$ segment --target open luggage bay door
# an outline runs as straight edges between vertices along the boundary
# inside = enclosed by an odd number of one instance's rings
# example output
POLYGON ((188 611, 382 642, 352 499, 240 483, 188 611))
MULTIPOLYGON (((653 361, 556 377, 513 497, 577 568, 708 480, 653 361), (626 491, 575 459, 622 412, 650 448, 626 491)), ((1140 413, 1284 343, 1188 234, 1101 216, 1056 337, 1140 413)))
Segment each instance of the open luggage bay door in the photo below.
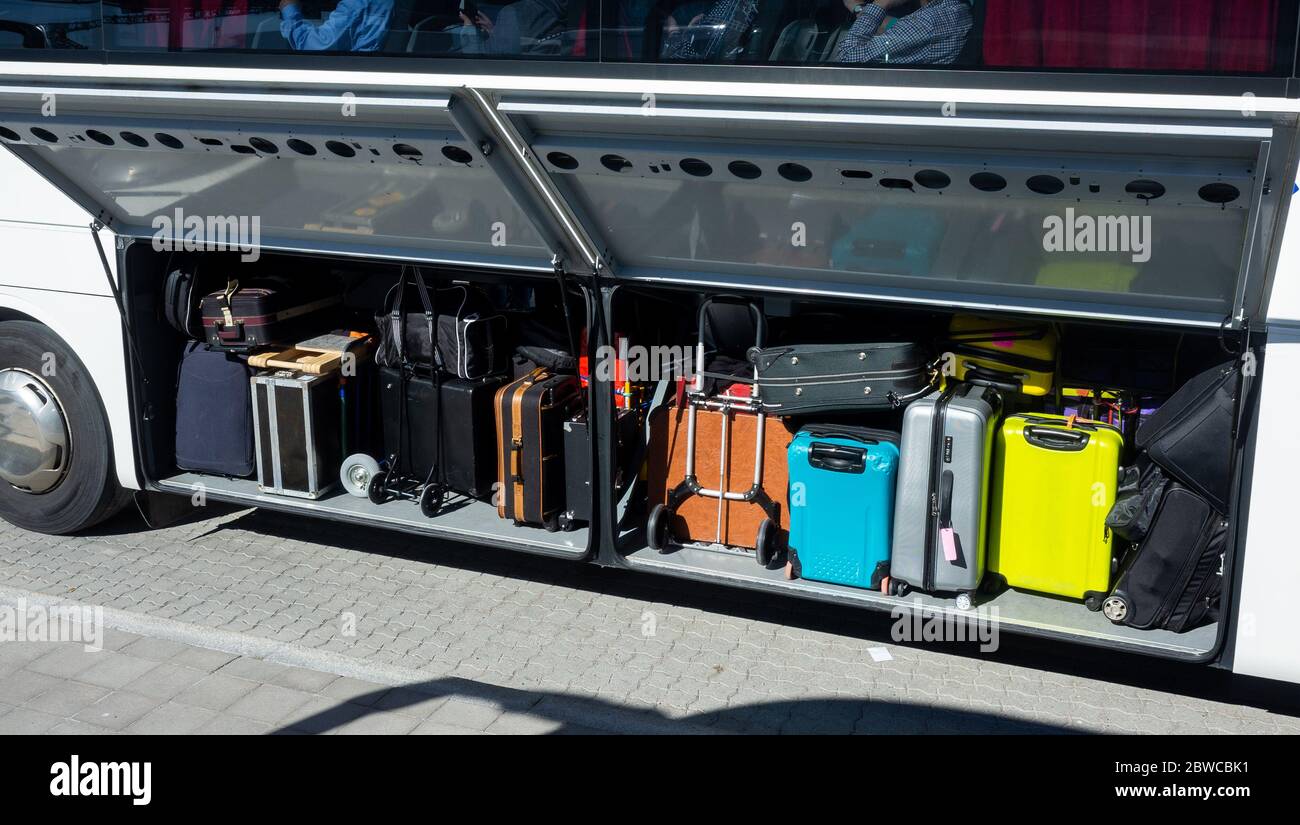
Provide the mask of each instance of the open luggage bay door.
POLYGON ((565 252, 542 218, 519 206, 528 197, 507 164, 509 153, 476 125, 483 120, 473 101, 436 88, 368 90, 360 85, 304 84, 291 90, 227 84, 116 86, 85 81, 50 91, 48 84, 0 88, 0 140, 117 233, 190 250, 213 244, 249 252, 252 248, 385 257, 430 263, 552 272, 552 257, 565 252))
MULTIPOLYGON (((851 100, 858 90, 844 87, 834 99, 821 86, 764 99, 758 82, 737 90, 706 83, 689 96, 598 94, 577 104, 559 93, 505 94, 498 108, 534 137, 533 148, 566 196, 598 220, 623 279, 872 298, 910 303, 1166 323, 1237 326, 1258 315, 1282 190, 1290 188, 1286 151, 1271 150, 1291 143, 1294 118, 1238 111, 1165 111, 1071 106, 1033 107, 851 100)), ((916 89, 917 100, 942 90, 916 89)))

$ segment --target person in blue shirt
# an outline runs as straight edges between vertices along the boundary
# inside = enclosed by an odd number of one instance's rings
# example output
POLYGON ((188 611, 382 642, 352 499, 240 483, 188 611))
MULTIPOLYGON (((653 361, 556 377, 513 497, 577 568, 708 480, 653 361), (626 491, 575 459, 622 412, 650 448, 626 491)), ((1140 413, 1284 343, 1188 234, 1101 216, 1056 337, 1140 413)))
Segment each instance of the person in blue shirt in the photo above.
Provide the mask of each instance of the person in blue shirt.
POLYGON ((295 51, 346 51, 357 52, 380 51, 386 40, 395 0, 342 0, 323 22, 314 24, 304 19, 297 0, 280 0, 279 7, 281 18, 280 31, 295 51))

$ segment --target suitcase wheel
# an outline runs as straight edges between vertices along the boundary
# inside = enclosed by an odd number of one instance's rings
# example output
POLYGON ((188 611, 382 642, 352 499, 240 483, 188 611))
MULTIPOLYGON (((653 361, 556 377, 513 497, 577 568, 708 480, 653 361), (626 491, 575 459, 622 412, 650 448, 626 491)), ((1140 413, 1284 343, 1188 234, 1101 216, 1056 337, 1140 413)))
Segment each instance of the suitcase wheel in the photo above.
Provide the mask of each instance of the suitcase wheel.
POLYGON ((907 596, 912 590, 911 585, 905 581, 895 581, 891 579, 891 587, 894 595, 901 597, 907 596))
POLYGON ((770 519, 764 519, 760 524, 755 544, 756 560, 763 567, 769 567, 777 555, 777 539, 778 529, 770 519))
POLYGON ((1127 616, 1130 608, 1127 599, 1120 595, 1112 595, 1105 599, 1102 606, 1102 611, 1106 618, 1114 623, 1119 624, 1123 623, 1127 616))
POLYGON ((340 480, 346 492, 356 497, 367 498, 369 494, 371 481, 375 475, 379 473, 379 463, 372 457, 363 453, 358 453, 350 456, 346 459, 340 469, 340 480))
POLYGON ((553 514, 544 517, 542 525, 545 530, 549 532, 558 532, 560 528, 559 518, 558 514, 553 514))
POLYGON ((425 486, 421 494, 419 502, 421 513, 427 518, 433 518, 441 508, 446 498, 446 489, 442 484, 432 483, 425 486))
POLYGON ((668 535, 668 526, 671 514, 663 503, 654 505, 647 521, 647 543, 653 549, 659 552, 664 552, 667 545, 668 535))
POLYGON ((957 594, 956 598, 956 606, 961 610, 969 610, 973 605, 973 599, 971 593, 965 592, 957 594))
POLYGON ((1100 611, 1106 598, 1106 594, 1090 591, 1084 596, 1084 604, 1087 609, 1092 612, 1096 612, 1100 611))
POLYGON ((367 492, 367 496, 371 503, 378 505, 384 503, 387 497, 387 491, 386 487, 387 479, 387 472, 380 472, 372 476, 367 492))

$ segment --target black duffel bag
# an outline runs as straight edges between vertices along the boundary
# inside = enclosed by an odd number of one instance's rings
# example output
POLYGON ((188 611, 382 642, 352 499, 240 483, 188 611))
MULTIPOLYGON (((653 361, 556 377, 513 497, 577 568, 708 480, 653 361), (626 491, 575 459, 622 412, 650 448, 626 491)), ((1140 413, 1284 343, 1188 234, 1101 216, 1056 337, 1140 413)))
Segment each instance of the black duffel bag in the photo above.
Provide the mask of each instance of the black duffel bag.
POLYGON ((924 349, 916 343, 866 343, 786 346, 752 350, 749 356, 755 368, 756 381, 764 407, 778 415, 859 411, 900 407, 930 391, 936 376, 928 362, 924 349))
POLYGON ((418 270, 413 275, 403 266, 400 281, 389 294, 384 313, 375 316, 380 338, 375 359, 379 366, 397 368, 407 367, 438 368, 461 379, 474 380, 506 372, 509 354, 505 344, 506 317, 494 312, 485 295, 471 286, 459 284, 430 292, 418 270), (415 284, 422 307, 422 312, 406 313, 403 306, 411 279, 415 284), (435 312, 435 299, 443 310, 435 312))
POLYGON ((1236 428, 1237 398, 1242 385, 1240 365, 1235 361, 1222 364, 1199 374, 1185 384, 1138 428, 1135 439, 1136 446, 1167 473, 1203 496, 1221 513, 1227 513, 1236 428))

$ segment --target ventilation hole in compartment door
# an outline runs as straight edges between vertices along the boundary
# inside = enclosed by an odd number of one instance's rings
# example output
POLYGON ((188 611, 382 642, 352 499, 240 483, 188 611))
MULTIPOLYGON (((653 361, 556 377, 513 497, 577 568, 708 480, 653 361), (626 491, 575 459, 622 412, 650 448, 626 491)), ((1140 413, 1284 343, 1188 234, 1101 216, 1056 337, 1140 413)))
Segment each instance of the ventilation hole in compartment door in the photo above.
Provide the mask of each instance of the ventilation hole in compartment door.
POLYGON ((977 172, 972 175, 969 180, 971 186, 976 189, 983 192, 996 192, 1001 191, 1006 188, 1007 182, 1005 178, 998 174, 990 172, 977 172))
POLYGON ((21 141, 21 136, 13 130, 3 126, 0 126, 0 137, 10 141, 21 141))
POLYGON ((154 135, 155 140, 160 144, 168 148, 177 150, 181 149, 185 146, 182 141, 174 136, 167 133, 159 132, 154 135))
POLYGON ((287 140, 286 145, 293 151, 301 155, 308 156, 313 156, 317 154, 317 149, 311 144, 298 138, 291 138, 287 140))
POLYGON ((579 165, 578 160, 571 155, 567 153, 559 151, 553 151, 547 154, 547 161, 553 166, 561 170, 570 171, 577 169, 579 165))
POLYGON ((214 147, 222 146, 223 144, 222 140, 215 138, 205 137, 203 138, 199 138, 199 142, 205 146, 214 147))
POLYGON ((880 185, 884 188, 894 190, 914 191, 914 185, 911 180, 898 178, 884 178, 880 180, 880 185))
POLYGON ((111 146, 115 145, 115 140, 107 134, 98 130, 91 129, 87 129, 85 134, 92 140, 104 146, 111 146))
POLYGON ((841 176, 846 179, 859 180, 867 180, 873 178, 873 174, 869 170, 853 169, 845 169, 840 172, 841 176))
POLYGON ((619 173, 630 171, 633 165, 630 160, 620 155, 614 154, 606 154, 601 157, 600 162, 607 169, 614 172, 619 173))
POLYGON ((761 169, 756 165, 748 161, 742 160, 734 160, 728 166, 728 170, 736 177, 747 180, 751 180, 759 178, 762 173, 761 169))
POLYGON ((356 156, 356 150, 351 146, 346 143, 335 140, 330 140, 325 143, 327 149, 332 153, 340 157, 349 158, 356 156))
POLYGON ((256 154, 256 150, 251 146, 238 144, 232 144, 229 148, 237 154, 252 155, 256 154))
POLYGON ((689 175, 696 177, 707 177, 711 175, 713 171, 712 166, 707 162, 703 160, 695 158, 687 158, 680 161, 678 165, 681 170, 689 175))
POLYGON ((1233 185, 1221 182, 1216 182, 1202 186, 1198 192, 1199 197, 1204 201, 1215 204, 1225 205, 1238 199, 1241 191, 1233 185))
POLYGON ((787 180, 798 183, 806 182, 812 178, 812 173, 809 168, 798 163, 792 162, 782 163, 778 168, 778 173, 787 180))
POLYGON ((41 140, 50 143, 58 143, 58 136, 46 129, 39 127, 35 127, 30 130, 31 134, 41 140))
POLYGON ((446 145, 441 150, 442 155, 448 160, 454 163, 469 165, 473 159, 471 153, 460 146, 452 145, 446 145))
POLYGON ((395 155, 404 160, 419 163, 423 158, 423 152, 415 146, 404 143, 398 143, 392 147, 395 155))
POLYGON ((120 138, 127 143, 140 148, 145 148, 149 146, 147 139, 142 136, 130 131, 124 131, 119 133, 120 138))
POLYGON ((919 170, 915 176, 916 183, 924 188, 932 190, 941 190, 947 188, 951 183, 951 177, 942 171, 931 169, 919 170))
POLYGON ((1051 175, 1037 175, 1030 178, 1026 181, 1026 186, 1033 192, 1044 195, 1054 195, 1059 193, 1064 190, 1065 186, 1064 182, 1058 177, 1051 175))
POLYGON ((259 153, 271 155, 278 154, 279 149, 277 145, 271 141, 264 138, 255 136, 250 138, 248 142, 251 147, 259 153))
POLYGON ((1146 179, 1138 179, 1128 183, 1125 188, 1125 192, 1143 201, 1149 201, 1157 199, 1164 195, 1167 187, 1157 181, 1146 179))

